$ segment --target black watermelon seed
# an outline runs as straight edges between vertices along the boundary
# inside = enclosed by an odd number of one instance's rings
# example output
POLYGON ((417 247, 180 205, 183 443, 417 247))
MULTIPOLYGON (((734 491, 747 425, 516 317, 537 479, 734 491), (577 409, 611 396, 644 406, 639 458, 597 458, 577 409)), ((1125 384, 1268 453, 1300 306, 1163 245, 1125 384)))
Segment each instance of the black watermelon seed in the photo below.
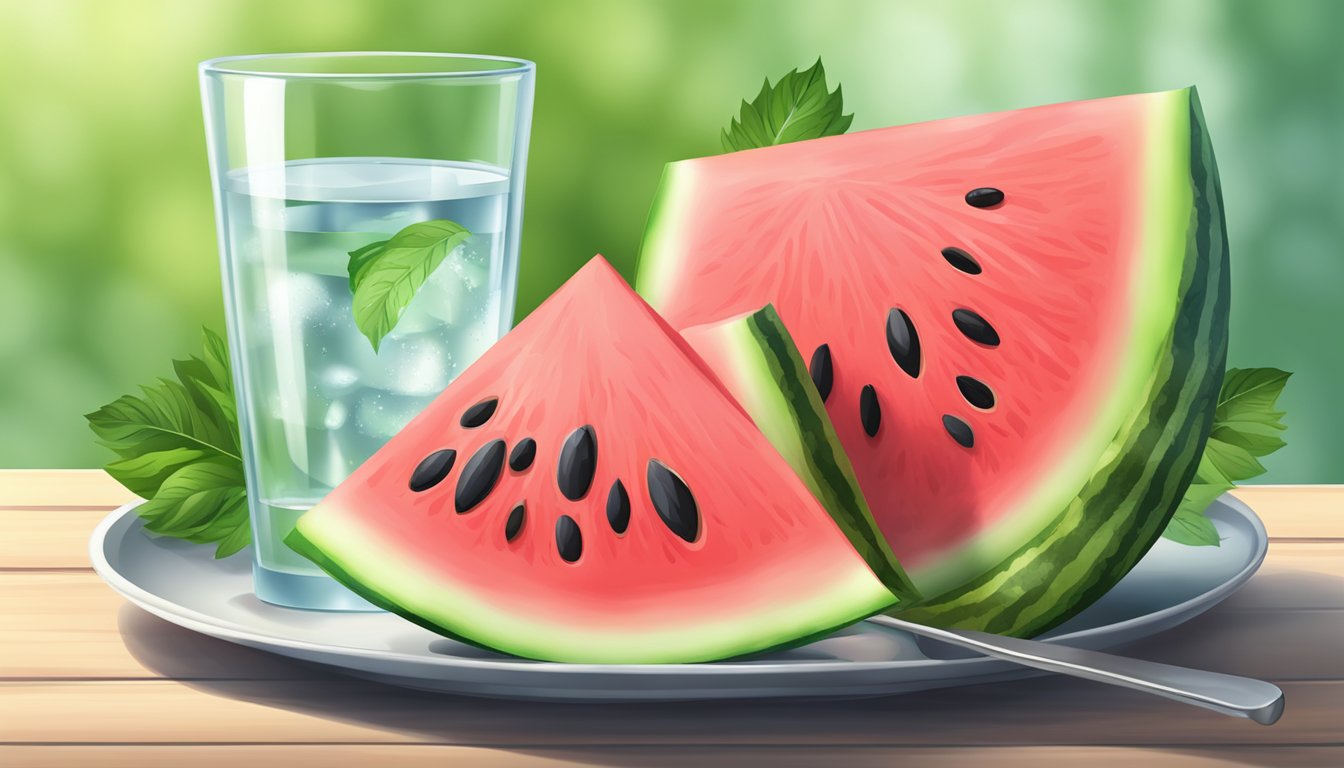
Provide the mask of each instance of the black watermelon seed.
POLYGON ((498 403, 498 398, 491 397, 481 401, 470 407, 464 412, 460 420, 461 426, 468 429, 482 426, 492 417, 496 410, 498 403))
POLYGON ((977 208, 988 208, 1002 203, 1005 198, 1004 193, 999 189, 990 187, 975 188, 966 193, 965 198, 966 203, 977 208))
POLYGON ((861 423, 866 434, 871 437, 875 436, 880 428, 881 420, 881 411, 875 388, 871 385, 865 385, 861 391, 859 406, 861 423))
POLYGON ((452 449, 442 449, 429 454, 414 469, 409 482, 409 488, 415 492, 422 492, 440 483, 450 472, 455 462, 456 452, 452 449))
POLYGON ((519 441, 512 450, 509 455, 508 461, 510 469, 516 472, 521 472, 529 468, 535 459, 536 443, 534 439, 527 437, 519 441))
POLYGON ((991 389, 984 383, 972 377, 962 375, 956 377, 956 383, 964 399, 972 406, 984 410, 992 408, 995 403, 995 397, 991 389))
POLYGON ((809 373, 822 401, 826 401, 831 391, 833 383, 833 372, 831 356, 828 344, 822 344, 814 351, 809 364, 809 373))
POLYGON ((624 534, 628 527, 631 511, 629 496, 622 482, 618 478, 610 489, 606 503, 606 515, 609 523, 615 533, 624 534))
POLYGON ((646 477, 650 499, 659 517, 674 534, 688 542, 693 542, 697 539, 700 528, 700 517, 697 504, 686 482, 672 470, 655 458, 648 462, 646 477))
POLYGON ((469 459, 460 476, 455 495, 455 509, 460 514, 468 512, 486 498, 495 486, 502 472, 506 450, 504 440, 497 439, 483 446, 469 459))
POLYGON ((526 513, 525 508, 525 503, 521 502, 515 506, 508 516, 505 527, 505 536, 507 541, 511 542, 515 540, 521 532, 524 525, 526 513))
POLYGON ((557 479, 560 490, 565 497, 574 501, 582 499, 590 488, 596 468, 597 456, 597 447, 594 428, 588 424, 574 430, 566 439, 563 445, 557 468, 557 479))
POLYGON ((992 326, 981 316, 973 311, 966 309, 955 309, 952 314, 953 321, 958 329, 969 339, 987 346, 996 347, 1000 344, 1000 337, 992 326))
POLYGON ((959 444, 967 448, 973 447, 974 443, 974 436, 972 428, 964 421, 952 415, 944 415, 942 418, 943 425, 948 434, 959 444))
POLYGON ((947 262, 955 268, 965 273, 973 275, 981 274, 983 268, 967 251, 954 247, 942 248, 941 253, 947 262))
POLYGON ((557 521, 555 531, 557 548, 561 558, 570 563, 577 561, 582 553, 582 536, 580 528, 574 519, 567 515, 561 515, 557 521))
POLYGON ((911 319, 903 310, 893 308, 889 312, 886 324, 886 338, 890 354, 901 369, 910 376, 917 378, 920 372, 921 362, 921 348, 918 335, 911 319))

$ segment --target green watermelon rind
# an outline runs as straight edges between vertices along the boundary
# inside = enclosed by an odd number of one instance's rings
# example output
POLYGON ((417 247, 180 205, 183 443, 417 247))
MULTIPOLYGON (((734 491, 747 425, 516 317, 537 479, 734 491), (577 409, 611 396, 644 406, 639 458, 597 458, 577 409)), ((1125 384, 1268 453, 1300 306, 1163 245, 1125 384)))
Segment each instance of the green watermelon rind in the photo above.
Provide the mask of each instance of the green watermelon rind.
POLYGON ((900 605, 913 605, 920 595, 877 527, 854 472, 796 345, 774 307, 766 304, 761 310, 728 321, 687 329, 683 335, 697 352, 711 356, 723 383, 826 510, 878 578, 900 599, 900 605))
POLYGON ((1022 546, 997 570, 925 604, 897 613, 913 621, 1025 636, 1041 633, 1067 620, 1110 589, 1136 564, 1161 534, 1194 475, 1211 426, 1227 354, 1230 289, 1227 242, 1219 179, 1197 94, 1193 87, 1170 93, 1164 110, 1154 119, 1147 163, 1146 231, 1140 247, 1182 266, 1178 291, 1181 299, 1164 332, 1160 358, 1138 407, 1105 452, 1087 484, 1061 512, 1055 524, 1022 546), (1008 610, 996 594, 1016 595, 1008 610))
POLYGON ((285 544, 371 604, 402 617, 433 632, 481 648, 542 661, 600 664, 647 664, 688 663, 738 658, 804 644, 892 607, 895 597, 859 559, 835 559, 836 572, 816 575, 816 582, 829 585, 802 600, 795 594, 780 597, 769 613, 758 611, 750 617, 731 612, 720 615, 723 627, 709 632, 690 621, 681 633, 640 634, 635 626, 626 631, 576 625, 539 622, 526 615, 499 610, 467 587, 442 579, 363 523, 358 515, 334 513, 330 507, 319 523, 305 516, 285 538, 285 544))
MULTIPOLYGON (((1074 459, 1053 468, 1018 515, 1006 516, 959 547, 910 572, 926 599, 919 605, 894 612, 910 620, 1023 636, 1035 635, 1061 623, 1114 585, 1155 542, 1191 480, 1209 430, 1227 348, 1228 255, 1217 172, 1194 87, 1147 95, 1153 105, 1146 122, 1147 142, 1142 180, 1135 192, 1143 201, 1142 230, 1135 249, 1140 290, 1131 318, 1137 343, 1127 353, 1106 403, 1098 410, 1091 433, 1078 436, 1074 459), (1135 487, 1149 491, 1141 498, 1130 498, 1135 487)), ((665 304, 670 291, 681 290, 678 269, 681 234, 689 224, 698 185, 712 182, 698 177, 695 161, 668 164, 650 212, 637 270, 636 287, 655 309, 665 304)))
POLYGON ((373 587, 371 583, 356 577, 354 573, 337 560, 331 557, 297 525, 284 539, 284 544, 297 553, 307 558, 339 583, 376 607, 398 615, 433 632, 476 647, 485 647, 437 623, 421 617, 403 607, 394 599, 384 592, 373 587))

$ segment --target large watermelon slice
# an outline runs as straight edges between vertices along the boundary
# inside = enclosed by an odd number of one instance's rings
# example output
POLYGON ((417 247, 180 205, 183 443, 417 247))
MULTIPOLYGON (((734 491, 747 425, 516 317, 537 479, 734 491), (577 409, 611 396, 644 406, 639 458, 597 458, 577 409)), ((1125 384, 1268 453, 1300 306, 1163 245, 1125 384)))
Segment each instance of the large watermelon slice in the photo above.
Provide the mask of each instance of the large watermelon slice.
MULTIPOLYGON (((1021 635, 1035 634, 1061 622, 1113 586, 1157 538, 1189 482, 1205 442, 1225 359, 1229 289, 1226 240, 1217 174, 1195 91, 1191 88, 917 124, 675 163, 667 166, 642 249, 636 287, 673 326, 685 329, 772 301, 805 355, 879 526, 929 602, 905 614, 919 621, 1021 635)), ((731 357, 706 349, 715 364, 732 366, 731 357)))
POLYGON ((796 473, 694 352, 598 257, 452 383, 425 411, 298 522, 287 542, 369 601, 442 633, 522 657, 573 662, 691 662, 730 657, 809 638, 883 610, 912 591, 863 504, 851 470, 783 325, 770 309, 731 321, 737 386, 769 411, 776 438, 798 446, 796 473))

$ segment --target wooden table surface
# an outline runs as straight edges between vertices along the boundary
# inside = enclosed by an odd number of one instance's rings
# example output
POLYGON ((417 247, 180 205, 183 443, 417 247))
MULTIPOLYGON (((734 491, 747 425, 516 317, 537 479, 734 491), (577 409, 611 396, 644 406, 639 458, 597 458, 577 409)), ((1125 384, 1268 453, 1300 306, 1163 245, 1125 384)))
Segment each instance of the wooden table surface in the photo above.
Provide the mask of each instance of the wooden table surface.
POLYGON ((98 521, 132 496, 100 471, 89 470, 0 470, 0 766, 202 766, 304 765, 625 766, 739 765, 812 766, 842 759, 848 767, 897 764, 1026 766, 1057 765, 1344 765, 1344 486, 1247 487, 1236 492, 1262 516, 1271 537, 1268 559, 1251 582, 1223 605, 1180 627, 1121 649, 1136 657, 1270 679, 1286 691, 1287 711, 1272 728, 1093 683, 1053 677, 855 701, 692 703, 614 706, 507 702, 418 693, 360 681, 188 632, 130 606, 92 574, 86 552, 88 536, 98 521))

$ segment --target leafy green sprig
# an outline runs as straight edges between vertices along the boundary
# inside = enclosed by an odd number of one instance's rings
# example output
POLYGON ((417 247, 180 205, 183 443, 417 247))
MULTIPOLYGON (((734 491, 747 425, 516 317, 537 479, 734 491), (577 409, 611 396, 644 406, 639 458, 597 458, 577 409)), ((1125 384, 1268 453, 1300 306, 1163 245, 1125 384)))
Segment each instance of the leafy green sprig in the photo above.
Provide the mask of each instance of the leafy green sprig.
POLYGON ((1263 474, 1266 470, 1259 460, 1284 446, 1285 442, 1279 435, 1285 428, 1282 419, 1284 412, 1277 409, 1277 400, 1291 374, 1275 368, 1233 369, 1226 371, 1216 407, 1212 429, 1194 479, 1164 532, 1164 537, 1190 546, 1218 546, 1219 535, 1205 512, 1216 498, 1233 487, 1236 482, 1247 480, 1263 474))
POLYGON ((839 86, 832 92, 828 91, 823 64, 819 58, 810 68, 802 71, 792 70, 772 85, 767 78, 755 99, 750 102, 743 101, 739 114, 721 134, 721 143, 726 153, 842 134, 848 129, 853 119, 853 114, 843 114, 843 97, 839 86))
POLYGON ((221 337, 203 328, 203 355, 172 362, 177 380, 165 378, 141 388, 140 396, 126 395, 85 416, 100 442, 119 456, 105 467, 106 471, 129 490, 148 500, 136 509, 151 532, 196 542, 216 544, 216 557, 224 557, 239 551, 251 540, 243 474, 236 409, 227 349, 221 337))

